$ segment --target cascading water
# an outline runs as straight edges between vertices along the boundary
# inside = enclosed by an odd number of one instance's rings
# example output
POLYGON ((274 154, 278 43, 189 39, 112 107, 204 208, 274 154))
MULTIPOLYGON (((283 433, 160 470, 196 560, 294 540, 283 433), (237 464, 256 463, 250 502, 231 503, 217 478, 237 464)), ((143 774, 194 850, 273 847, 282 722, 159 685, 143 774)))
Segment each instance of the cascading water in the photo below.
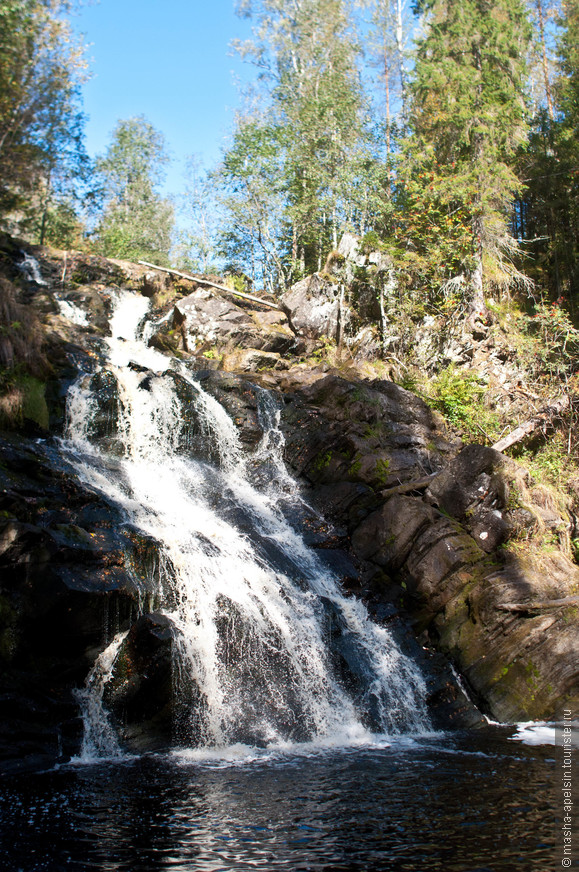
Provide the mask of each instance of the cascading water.
POLYGON ((43 278, 40 271, 40 267, 38 261, 31 255, 24 251, 21 251, 23 260, 18 265, 19 269, 23 272, 26 278, 40 286, 47 286, 47 282, 43 278))
MULTIPOLYGON (((174 684, 180 699, 180 726, 183 743, 222 748, 238 742, 262 746, 311 741, 347 743, 369 737, 370 732, 389 733, 429 730, 424 682, 416 666, 399 649, 388 630, 371 622, 362 603, 343 596, 332 573, 286 519, 288 504, 300 502, 297 487, 282 464, 283 437, 278 428, 279 411, 270 395, 256 388, 263 438, 253 455, 244 454, 234 424, 217 401, 203 390, 185 365, 148 348, 140 338, 149 303, 147 299, 124 291, 114 301, 108 359, 99 375, 116 384, 117 398, 105 424, 99 416, 95 376, 83 375, 72 389, 68 406, 68 428, 62 447, 81 479, 123 508, 127 524, 161 544, 158 591, 161 607, 174 626, 174 684)), ((99 659, 83 692, 87 739, 84 749, 93 754, 115 753, 115 745, 97 744, 90 738, 100 732, 90 718, 101 717, 103 689, 121 643, 116 640, 99 659)))

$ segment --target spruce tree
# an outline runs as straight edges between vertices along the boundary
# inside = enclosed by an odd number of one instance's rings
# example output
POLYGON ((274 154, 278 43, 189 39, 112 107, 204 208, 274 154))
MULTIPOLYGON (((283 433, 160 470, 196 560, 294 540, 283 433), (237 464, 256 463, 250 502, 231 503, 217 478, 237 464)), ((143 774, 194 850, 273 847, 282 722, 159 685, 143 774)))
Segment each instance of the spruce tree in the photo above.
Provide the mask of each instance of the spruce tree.
POLYGON ((475 306, 484 306, 483 280, 500 284, 510 281, 517 274, 508 257, 514 246, 507 229, 512 202, 522 186, 514 171, 516 151, 527 133, 523 95, 526 49, 530 34, 526 12, 521 0, 432 0, 427 11, 428 29, 418 48, 411 90, 411 137, 405 144, 400 173, 406 212, 401 231, 407 242, 427 255, 441 243, 451 248, 449 262, 453 272, 462 274, 475 306))
POLYGON ((557 84, 556 95, 560 116, 560 124, 557 132, 556 153, 559 163, 560 180, 564 185, 564 200, 560 214, 563 219, 563 233, 564 249, 562 253, 564 259, 566 278, 574 310, 579 310, 579 0, 568 0, 565 6, 564 28, 560 44, 561 66, 561 74, 557 84))

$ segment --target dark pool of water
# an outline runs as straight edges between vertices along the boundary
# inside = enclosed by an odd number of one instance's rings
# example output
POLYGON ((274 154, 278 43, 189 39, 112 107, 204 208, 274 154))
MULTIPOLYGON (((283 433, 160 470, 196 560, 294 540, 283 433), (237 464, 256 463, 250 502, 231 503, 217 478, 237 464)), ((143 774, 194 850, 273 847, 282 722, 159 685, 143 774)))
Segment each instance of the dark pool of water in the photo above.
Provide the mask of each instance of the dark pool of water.
POLYGON ((164 870, 293 870, 341 870, 419 872, 497 872, 505 869, 544 872, 561 868, 559 840, 560 817, 555 790, 556 749, 549 745, 528 745, 509 740, 510 733, 500 727, 472 733, 460 733, 377 747, 276 756, 248 761, 203 761, 173 757, 145 757, 124 762, 69 766, 56 771, 5 778, 0 785, 0 869, 27 872, 57 872, 61 870, 127 870, 133 872, 164 870))

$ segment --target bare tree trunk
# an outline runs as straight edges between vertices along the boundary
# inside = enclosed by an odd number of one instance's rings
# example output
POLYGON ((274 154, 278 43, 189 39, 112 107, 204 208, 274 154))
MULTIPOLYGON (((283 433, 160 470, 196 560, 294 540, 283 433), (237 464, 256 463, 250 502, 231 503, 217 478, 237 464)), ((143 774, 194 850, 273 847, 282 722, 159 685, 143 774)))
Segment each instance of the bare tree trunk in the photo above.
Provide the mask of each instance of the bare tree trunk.
POLYGON ((552 96, 548 68, 548 63, 546 47, 544 21, 544 13, 542 0, 535 0, 535 3, 538 16, 542 55, 542 61, 544 84, 549 117, 553 121, 554 119, 554 112, 552 96))
POLYGON ((39 239, 39 245, 44 245, 45 239, 49 205, 50 200, 51 180, 51 171, 49 169, 46 181, 46 189, 43 204, 43 208, 39 239))
POLYGON ((519 426, 493 445, 492 448, 502 452, 516 444, 522 441, 541 427, 548 427, 550 422, 569 407, 570 400, 568 395, 564 395, 549 405, 541 409, 539 413, 519 426))
POLYGON ((398 56, 400 83, 402 106, 402 115, 404 120, 406 120, 406 86, 404 66, 404 50, 403 27, 403 0, 397 0, 396 15, 396 43, 398 56))

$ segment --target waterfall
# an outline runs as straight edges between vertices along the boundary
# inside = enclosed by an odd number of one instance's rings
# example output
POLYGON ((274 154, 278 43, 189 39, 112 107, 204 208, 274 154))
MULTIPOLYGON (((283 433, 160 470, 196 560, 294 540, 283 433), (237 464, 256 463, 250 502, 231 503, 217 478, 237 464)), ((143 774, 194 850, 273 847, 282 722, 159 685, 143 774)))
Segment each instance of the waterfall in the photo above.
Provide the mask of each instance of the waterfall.
POLYGON ((18 264, 18 268, 23 272, 27 280, 35 283, 40 286, 47 286, 47 282, 43 278, 40 271, 40 267, 38 261, 31 255, 21 249, 22 258, 23 257, 22 261, 18 264))
POLYGON ((103 704, 103 696, 105 688, 112 676, 111 670, 120 647, 128 633, 124 632, 116 635, 112 641, 99 656, 89 674, 85 687, 76 691, 76 697, 79 704, 84 725, 84 733, 81 753, 81 757, 86 760, 92 760, 104 757, 121 757, 122 753, 117 736, 103 704))
MULTIPOLYGON (((81 376, 70 392, 66 434, 61 447, 82 481, 122 509, 127 524, 161 544, 159 606, 175 628, 173 651, 174 686, 180 698, 180 719, 183 741, 207 748, 222 748, 239 742, 258 746, 306 742, 351 742, 373 734, 429 730, 424 681, 416 665, 401 651, 387 628, 372 623, 362 603, 343 595, 334 575, 287 519, 305 505, 283 462, 283 437, 279 429, 279 409, 270 393, 255 388, 263 439, 252 454, 243 451, 234 423, 214 398, 205 392, 185 364, 162 355, 142 342, 149 300, 121 291, 115 298, 106 360, 99 374, 81 376), (105 417, 99 407, 98 385, 105 376, 117 391, 105 417)), ((99 731, 89 719, 102 716, 102 690, 123 639, 99 657, 83 694, 98 703, 83 705, 88 736, 99 731)), ((93 741, 90 753, 100 753, 93 741)))

